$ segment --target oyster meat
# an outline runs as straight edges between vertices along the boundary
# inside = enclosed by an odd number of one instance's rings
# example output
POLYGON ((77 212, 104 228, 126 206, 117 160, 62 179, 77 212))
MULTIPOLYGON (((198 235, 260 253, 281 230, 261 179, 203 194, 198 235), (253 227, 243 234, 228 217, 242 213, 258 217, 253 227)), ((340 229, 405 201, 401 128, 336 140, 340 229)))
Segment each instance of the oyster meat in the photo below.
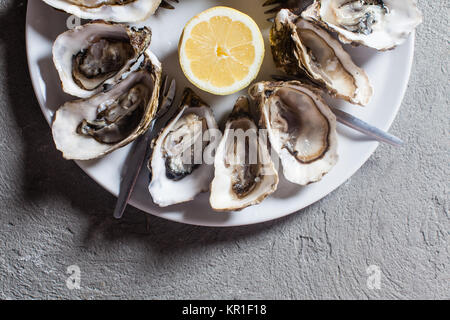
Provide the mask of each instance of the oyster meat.
POLYGON ((271 32, 271 43, 273 55, 277 67, 290 75, 297 76, 305 75, 320 85, 326 87, 329 93, 337 97, 342 98, 354 104, 365 105, 370 101, 373 91, 366 73, 353 62, 351 56, 343 49, 342 45, 325 30, 297 16, 285 8, 278 13, 271 32))
POLYGON ((55 8, 66 12, 81 18, 94 20, 99 19, 115 22, 136 22, 145 20, 154 13, 161 3, 161 0, 42 0, 47 4, 55 8))
POLYGON ((267 129, 270 143, 272 147, 278 154, 283 166, 284 175, 288 181, 301 185, 305 185, 318 181, 335 166, 338 160, 337 147, 336 117, 321 97, 319 92, 314 88, 296 81, 288 82, 264 82, 258 83, 251 87, 249 92, 252 98, 257 101, 261 126, 267 129))
POLYGON ((53 60, 60 77, 63 89, 67 93, 80 98, 88 98, 102 90, 104 84, 113 84, 118 81, 123 74, 129 71, 150 44, 151 38, 151 31, 145 27, 140 29, 131 28, 122 24, 115 24, 102 21, 95 21, 60 34, 53 45, 53 60))
POLYGON ((211 109, 207 104, 190 89, 186 89, 178 111, 173 118, 162 131, 159 136, 152 144, 152 154, 148 166, 151 173, 151 181, 149 187, 149 191, 155 204, 164 207, 193 200, 199 193, 208 191, 214 174, 213 160, 208 161, 206 152, 214 150, 214 145, 219 139, 214 134, 220 133, 211 109))
POLYGON ((415 0, 317 0, 302 13, 302 17, 320 24, 339 34, 339 39, 344 43, 352 43, 361 44, 379 50, 389 50, 403 43, 418 25, 422 23, 422 14, 418 8, 415 0))
POLYGON ((89 160, 98 158, 126 145, 133 141, 147 130, 157 110, 161 80, 161 65, 157 58, 148 49, 144 54, 144 60, 138 69, 132 72, 124 79, 115 85, 108 91, 96 94, 91 98, 67 102, 56 112, 52 126, 53 137, 57 148, 63 153, 64 158, 71 160, 89 160))
POLYGON ((210 204, 215 211, 234 211, 243 209, 249 206, 258 204, 275 191, 279 181, 277 171, 269 153, 265 137, 262 136, 249 110, 249 100, 245 97, 240 97, 226 125, 225 132, 216 152, 215 163, 215 176, 211 186, 210 204))

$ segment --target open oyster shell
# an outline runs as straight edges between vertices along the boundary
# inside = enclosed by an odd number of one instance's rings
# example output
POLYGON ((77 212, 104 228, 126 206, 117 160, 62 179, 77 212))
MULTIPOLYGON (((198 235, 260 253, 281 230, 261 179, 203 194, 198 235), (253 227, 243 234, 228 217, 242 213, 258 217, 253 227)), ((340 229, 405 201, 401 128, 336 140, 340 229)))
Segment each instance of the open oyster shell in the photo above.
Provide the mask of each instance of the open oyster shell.
POLYGON ((260 115, 260 125, 267 129, 271 146, 278 154, 282 163, 284 175, 288 181, 301 185, 305 185, 318 181, 335 166, 338 160, 337 149, 336 117, 320 96, 319 92, 314 88, 297 81, 288 82, 264 82, 258 83, 251 87, 249 93, 257 102, 260 115))
POLYGON ((190 89, 186 89, 178 111, 173 118, 164 128, 157 139, 152 144, 152 152, 148 167, 151 173, 151 181, 149 187, 149 191, 155 204, 164 207, 193 200, 200 192, 207 192, 214 175, 213 159, 210 163, 207 162, 205 151, 214 149, 215 137, 207 135, 220 133, 211 109, 207 104, 190 89))
POLYGON ((57 148, 63 153, 64 158, 71 160, 89 160, 101 157, 122 147, 134 141, 137 137, 146 132, 157 111, 161 81, 161 65, 157 58, 148 49, 144 54, 144 60, 139 68, 131 73, 108 91, 96 94, 91 98, 67 102, 56 112, 52 126, 53 137, 57 148))
POLYGON ((226 125, 225 132, 216 152, 215 163, 215 176, 211 186, 210 204, 215 211, 231 211, 240 210, 260 203, 277 189, 279 180, 277 171, 268 151, 266 142, 261 135, 249 109, 249 100, 245 97, 240 97, 226 125))
POLYGON ((60 77, 63 89, 67 93, 80 98, 88 98, 101 91, 104 84, 113 84, 118 81, 123 74, 127 72, 149 46, 151 39, 151 31, 146 28, 137 29, 121 24, 108 23, 104 21, 95 21, 62 33, 53 44, 53 60, 60 77))
POLYGON ((340 40, 344 43, 351 43, 360 44, 383 51, 391 49, 403 43, 416 27, 421 24, 423 19, 420 11, 417 7, 415 0, 316 0, 313 4, 302 13, 302 17, 320 24, 339 34, 340 40))
POLYGON ((144 20, 155 13, 161 2, 161 0, 42 0, 47 4, 55 8, 74 15, 83 19, 90 19, 92 20, 99 19, 116 22, 136 22, 144 20))
POLYGON ((322 86, 326 87, 331 95, 344 99, 354 104, 365 105, 370 101, 373 91, 366 73, 353 62, 351 56, 343 49, 342 45, 325 30, 297 16, 288 10, 284 9, 277 14, 271 33, 271 43, 273 55, 277 67, 290 75, 297 76, 305 75, 322 86))

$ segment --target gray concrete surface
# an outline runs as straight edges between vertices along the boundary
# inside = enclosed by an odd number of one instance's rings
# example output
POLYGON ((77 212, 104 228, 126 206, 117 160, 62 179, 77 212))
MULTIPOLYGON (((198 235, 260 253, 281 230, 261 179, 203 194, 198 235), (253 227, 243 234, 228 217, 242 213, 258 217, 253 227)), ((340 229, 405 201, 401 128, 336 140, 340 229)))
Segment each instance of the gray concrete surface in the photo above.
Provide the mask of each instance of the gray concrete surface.
POLYGON ((123 221, 114 221, 111 217, 115 199, 86 176, 74 163, 63 160, 54 148, 49 129, 39 109, 29 80, 24 43, 26 1, 0 0, 0 164, 0 299, 48 299, 110 299, 114 298, 161 299, 171 298, 258 299, 367 299, 450 298, 449 241, 449 75, 449 1, 420 0, 419 4, 425 15, 425 23, 418 29, 416 58, 407 94, 392 131, 407 141, 407 147, 397 149, 383 145, 354 177, 325 199, 307 209, 279 221, 248 227, 229 229, 213 229, 189 226, 168 222, 129 208, 123 221), (66 285, 67 267, 78 264, 81 271, 81 289, 71 291, 66 285), (381 273, 380 289, 369 289, 367 268, 372 265, 378 266, 381 273))

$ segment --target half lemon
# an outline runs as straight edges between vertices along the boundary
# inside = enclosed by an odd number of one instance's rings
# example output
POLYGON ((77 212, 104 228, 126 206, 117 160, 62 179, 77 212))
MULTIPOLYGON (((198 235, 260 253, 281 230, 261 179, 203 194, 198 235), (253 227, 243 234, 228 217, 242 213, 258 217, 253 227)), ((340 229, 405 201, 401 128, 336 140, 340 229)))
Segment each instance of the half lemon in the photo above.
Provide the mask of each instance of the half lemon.
POLYGON ((237 10, 227 7, 220 6, 209 9, 197 15, 188 22, 183 31, 179 46, 179 58, 182 69, 189 81, 202 90, 218 95, 228 95, 243 89, 249 85, 258 75, 264 56, 264 41, 259 27, 251 17, 237 10))

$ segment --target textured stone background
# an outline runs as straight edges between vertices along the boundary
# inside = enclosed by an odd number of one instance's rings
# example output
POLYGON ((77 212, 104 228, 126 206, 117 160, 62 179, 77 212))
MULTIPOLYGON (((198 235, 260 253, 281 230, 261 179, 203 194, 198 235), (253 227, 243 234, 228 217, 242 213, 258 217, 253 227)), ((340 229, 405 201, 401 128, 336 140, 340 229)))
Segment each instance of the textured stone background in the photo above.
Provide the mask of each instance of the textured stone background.
POLYGON ((449 241, 449 84, 449 2, 421 0, 419 4, 425 15, 425 23, 418 29, 416 58, 408 91, 392 132, 408 141, 407 147, 396 149, 383 145, 354 177, 325 199, 298 214, 268 224, 232 229, 211 229, 181 225, 152 217, 131 208, 123 221, 114 221, 111 217, 115 199, 86 176, 74 163, 63 160, 54 148, 48 127, 41 113, 30 84, 25 53, 24 36, 26 1, 0 0, 0 98, 1 104, 0 137, 0 299, 33 298, 140 298, 222 298, 287 299, 338 298, 363 299, 450 298, 449 241), (69 291, 66 286, 66 267, 78 264, 82 272, 81 290, 69 291), (381 290, 368 290, 366 268, 370 265, 377 265, 382 269, 381 290))

